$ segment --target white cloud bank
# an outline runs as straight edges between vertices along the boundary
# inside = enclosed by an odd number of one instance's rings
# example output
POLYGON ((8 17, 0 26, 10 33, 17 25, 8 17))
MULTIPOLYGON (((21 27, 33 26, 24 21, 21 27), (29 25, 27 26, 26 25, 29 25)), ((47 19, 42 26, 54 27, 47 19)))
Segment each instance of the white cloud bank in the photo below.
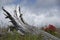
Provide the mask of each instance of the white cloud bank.
MULTIPOLYGON (((58 9, 53 9, 53 10, 51 9, 45 12, 40 12, 40 14, 39 15, 37 15, 33 13, 28 11, 26 12, 26 11, 24 13, 25 13, 23 17, 24 17, 25 21, 27 21, 29 24, 31 24, 31 25, 35 25, 35 26, 44 26, 44 25, 53 24, 53 25, 58 25, 59 27, 60 21, 59 20, 60 20, 60 17, 58 16, 60 12, 58 9)), ((26 9, 25 9, 26 10, 26 9)))
MULTIPOLYGON (((41 27, 44 26, 44 25, 53 24, 54 25, 60 26, 59 24, 60 24, 60 9, 57 7, 55 5, 57 4, 57 0, 37 0, 36 5, 34 5, 29 7, 29 6, 24 6, 26 2, 27 3, 27 0, 22 3, 23 6, 21 6, 21 11, 23 13, 23 17, 26 22, 29 23, 30 25, 39 26, 41 27), (49 8, 45 8, 45 7, 49 7, 49 8), (51 6, 52 4, 54 7, 51 6), (41 6, 41 5, 43 5, 41 6), (50 5, 50 6, 49 5, 50 5), (51 6, 51 7, 50 7, 51 6)), ((16 6, 15 5, 5 6, 5 7, 12 15, 13 11, 15 9, 16 6)), ((5 20, 3 16, 3 19, 5 20)), ((10 1, 9 1, 10 2, 10 1)), ((1 17, 1 16, 0 16, 1 17)))

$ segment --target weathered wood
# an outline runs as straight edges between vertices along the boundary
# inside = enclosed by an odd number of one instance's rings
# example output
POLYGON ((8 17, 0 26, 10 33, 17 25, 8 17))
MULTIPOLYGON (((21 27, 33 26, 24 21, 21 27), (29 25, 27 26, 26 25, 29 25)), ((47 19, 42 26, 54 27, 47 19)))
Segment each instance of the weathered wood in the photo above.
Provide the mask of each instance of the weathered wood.
MULTIPOLYGON (((29 32, 29 33, 37 35, 35 34, 42 34, 44 36, 44 40, 49 40, 47 39, 51 38, 51 40, 60 40, 60 39, 46 32, 36 28, 35 26, 32 26, 27 23, 23 20, 22 15, 20 15, 20 18, 16 16, 18 16, 19 15, 15 16, 19 19, 17 21, 19 22, 14 21, 16 20, 9 14, 11 13, 9 13, 3 8, 2 8, 4 12, 7 12, 5 13, 9 16, 5 17, 10 19, 12 24, 16 27, 17 30, 19 30, 24 34, 26 33, 24 32, 29 32), (18 22, 20 23, 21 25, 18 24, 18 22), (24 28, 23 29, 23 27, 24 27, 24 28), (24 29, 25 28, 27 29, 24 29)), ((20 8, 19 9, 20 11, 20 8)), ((20 14, 21 14, 21 13, 20 12, 20 14)), ((21 33, 21 35, 22 35, 22 34, 21 33)))
POLYGON ((9 15, 5 18, 9 18, 11 21, 9 22, 13 22, 12 23, 16 29, 16 30, 20 30, 24 35, 25 31, 21 29, 24 29, 19 25, 18 24, 15 20, 10 14, 9 12, 8 12, 3 8, 2 8, 4 12, 6 12, 7 15, 9 15))

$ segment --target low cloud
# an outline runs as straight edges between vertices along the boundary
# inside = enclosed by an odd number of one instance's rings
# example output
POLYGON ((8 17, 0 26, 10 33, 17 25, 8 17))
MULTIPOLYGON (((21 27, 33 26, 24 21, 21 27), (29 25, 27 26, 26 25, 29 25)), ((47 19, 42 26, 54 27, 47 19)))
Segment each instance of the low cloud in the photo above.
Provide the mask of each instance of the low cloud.
MULTIPOLYGON (((53 25, 58 25, 57 27, 60 26, 59 24, 60 24, 60 21, 59 20, 60 20, 60 9, 59 9, 59 5, 58 4, 59 3, 59 0, 57 1, 57 0, 36 0, 35 4, 32 4, 30 5, 29 1, 25 0, 25 1, 23 1, 20 3, 20 6, 21 6, 21 13, 23 14, 23 17, 26 22, 31 25, 38 26, 38 27, 40 26, 40 27, 44 26, 44 25, 53 24, 53 25), (30 5, 30 6, 29 5, 30 5)), ((13 12, 16 6, 16 5, 7 5, 5 7, 6 10, 8 10, 11 13, 11 15, 14 15, 13 12)), ((1 11, 1 16, 0 17, 3 15, 2 13, 4 12, 1 11)), ((4 15, 3 18, 5 21, 6 19, 4 19, 4 15)), ((9 1, 9 2, 13 2, 13 1, 9 1)))

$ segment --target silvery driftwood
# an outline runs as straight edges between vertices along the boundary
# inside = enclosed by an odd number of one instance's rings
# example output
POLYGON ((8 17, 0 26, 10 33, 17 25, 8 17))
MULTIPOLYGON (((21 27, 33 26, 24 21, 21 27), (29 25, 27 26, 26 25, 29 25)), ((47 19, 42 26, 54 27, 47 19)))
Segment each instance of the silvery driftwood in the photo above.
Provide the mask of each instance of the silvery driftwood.
POLYGON ((22 16, 23 16, 20 11, 20 6, 17 6, 17 9, 13 12, 15 13, 15 17, 14 17, 6 10, 2 7, 3 11, 7 14, 5 14, 6 18, 8 18, 12 21, 10 21, 14 26, 16 29, 17 30, 19 30, 21 35, 23 35, 28 32, 28 33, 35 34, 36 35, 41 34, 45 37, 42 39, 46 40, 50 38, 52 39, 50 40, 60 40, 60 39, 46 32, 39 29, 36 28, 38 27, 32 26, 30 25, 23 20, 22 16))

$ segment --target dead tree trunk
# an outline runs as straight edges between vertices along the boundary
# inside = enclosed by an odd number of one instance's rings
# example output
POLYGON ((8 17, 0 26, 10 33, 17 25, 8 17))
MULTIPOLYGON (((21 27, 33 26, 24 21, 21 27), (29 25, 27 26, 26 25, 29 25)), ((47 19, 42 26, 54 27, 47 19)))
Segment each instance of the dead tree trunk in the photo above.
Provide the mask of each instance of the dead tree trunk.
MULTIPOLYGON (((20 32, 22 32, 24 34, 27 32, 31 33, 31 34, 35 34, 36 35, 36 34, 41 34, 44 35, 44 38, 47 38, 47 39, 44 39, 47 40, 48 38, 51 38, 51 40, 60 40, 60 39, 46 32, 36 28, 36 27, 32 26, 25 22, 24 21, 22 17, 22 14, 20 13, 20 7, 19 6, 17 10, 15 15, 16 15, 16 18, 18 18, 18 20, 16 21, 10 14, 9 12, 6 11, 4 8, 2 8, 4 12, 6 12, 7 15, 6 18, 8 18, 12 21, 10 21, 13 24, 16 29, 16 30, 20 30, 20 32), (17 14, 19 13, 19 16, 17 14), (17 11, 19 11, 17 12, 17 11), (19 21, 17 22, 17 21, 19 21), (18 23, 18 22, 20 22, 18 23), (20 25, 21 24, 21 25, 20 25)), ((21 35, 22 35, 22 34, 21 35)))

